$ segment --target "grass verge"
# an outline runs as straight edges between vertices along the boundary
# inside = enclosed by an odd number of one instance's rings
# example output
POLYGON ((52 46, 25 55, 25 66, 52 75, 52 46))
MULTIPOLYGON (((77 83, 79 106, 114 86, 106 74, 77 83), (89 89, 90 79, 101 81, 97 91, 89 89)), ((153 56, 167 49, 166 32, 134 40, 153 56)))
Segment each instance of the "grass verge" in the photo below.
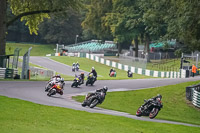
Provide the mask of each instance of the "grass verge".
MULTIPOLYGON (((141 90, 130 91, 120 92, 110 92, 108 93, 104 102, 100 107, 113 110, 116 110, 129 113, 135 115, 137 109, 144 103, 143 101, 144 99, 148 99, 158 94, 162 94, 163 98, 162 100, 163 104, 163 107, 156 118, 174 121, 196 124, 200 125, 200 109, 194 107, 186 100, 185 95, 185 87, 190 85, 197 84, 200 82, 198 81, 192 81, 194 82, 180 83, 182 84, 172 85, 166 86, 149 89, 141 90)), ((72 97, 76 100, 82 102, 84 98, 84 96, 79 96, 75 97, 72 97)))
POLYGON ((18 48, 22 48, 22 50, 20 52, 20 56, 22 56, 27 52, 30 47, 32 47, 32 49, 30 53, 31 56, 46 56, 46 54, 48 54, 55 53, 54 48, 57 46, 55 45, 47 45, 35 44, 31 44, 15 43, 7 43, 6 46, 6 53, 7 55, 12 54, 13 54, 15 49, 18 48))
POLYGON ((107 66, 97 62, 90 60, 86 58, 71 57, 63 56, 61 57, 51 57, 51 59, 52 59, 59 62, 72 66, 73 62, 77 63, 76 62, 78 61, 80 65, 80 69, 85 70, 83 71, 88 71, 88 72, 92 70, 90 69, 94 66, 96 71, 99 76, 98 77, 99 80, 113 80, 117 79, 115 80, 124 79, 140 79, 151 78, 153 77, 145 76, 146 75, 133 74, 133 77, 132 78, 128 78, 127 76, 127 72, 122 70, 116 69, 115 69, 117 73, 117 77, 111 77, 108 75, 111 67, 107 66))
POLYGON ((195 133, 199 133, 199 128, 195 127, 189 127, 180 125, 176 125, 159 123, 149 122, 134 120, 129 118, 92 113, 57 107, 47 106, 33 103, 21 100, 0 96, 0 124, 0 128, 1 132, 6 133, 14 132, 15 133, 36 133, 34 132, 41 133, 47 132, 50 133, 60 132, 79 133, 122 133, 128 133, 132 132, 137 133, 135 132, 142 133, 155 133, 153 132, 162 133, 177 132, 186 133, 190 132, 195 133))

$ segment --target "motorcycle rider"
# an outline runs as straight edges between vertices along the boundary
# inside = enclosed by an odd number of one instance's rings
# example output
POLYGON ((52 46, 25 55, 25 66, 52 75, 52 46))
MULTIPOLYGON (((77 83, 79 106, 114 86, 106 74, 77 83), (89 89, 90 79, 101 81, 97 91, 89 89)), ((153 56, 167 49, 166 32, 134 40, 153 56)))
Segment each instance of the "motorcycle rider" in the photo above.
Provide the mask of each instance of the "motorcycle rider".
POLYGON ((85 76, 84 77, 84 72, 81 72, 80 76, 82 80, 81 79, 81 84, 84 84, 84 80, 85 76))
POLYGON ((144 108, 145 106, 146 105, 153 101, 158 101, 159 99, 159 102, 162 98, 162 95, 158 94, 156 94, 158 95, 150 99, 144 101, 147 101, 140 107, 144 108))
POLYGON ((77 60, 76 67, 78 66, 79 68, 80 66, 78 62, 77 60))
POLYGON ((92 72, 95 80, 96 82, 97 79, 97 73, 94 67, 92 67, 91 74, 92 72))
POLYGON ((72 71, 75 71, 76 66, 75 61, 72 65, 72 71))
MULTIPOLYGON (((102 96, 101 103, 104 101, 106 94, 106 93, 108 89, 108 87, 106 86, 102 87, 104 88, 98 89, 93 93, 92 94, 91 92, 89 97, 96 94, 103 92, 105 95, 103 98, 102 96)), ((82 103, 82 106, 86 106, 84 104, 86 103, 82 103)))

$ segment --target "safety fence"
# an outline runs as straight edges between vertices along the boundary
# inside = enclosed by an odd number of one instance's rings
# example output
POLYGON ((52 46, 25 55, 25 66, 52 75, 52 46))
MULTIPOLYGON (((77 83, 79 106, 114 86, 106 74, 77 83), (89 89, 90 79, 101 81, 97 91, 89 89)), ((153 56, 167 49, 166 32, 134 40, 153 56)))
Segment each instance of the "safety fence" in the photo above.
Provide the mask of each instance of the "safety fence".
POLYGON ((0 68, 0 79, 10 78, 14 78, 17 74, 18 76, 18 70, 16 69, 0 68))
POLYGON ((194 85, 186 87, 186 98, 190 101, 192 101, 192 104, 197 107, 200 108, 200 84, 196 85, 194 85))
POLYGON ((31 67, 29 68, 30 74, 30 78, 33 79, 48 79, 56 74, 55 73, 55 72, 51 70, 47 70, 42 68, 35 67, 31 67))
POLYGON ((155 77, 168 78, 186 78, 186 70, 180 70, 180 72, 173 72, 175 71, 166 72, 150 70, 141 68, 134 67, 132 66, 126 65, 119 63, 109 60, 102 58, 98 56, 92 55, 94 54, 88 54, 87 52, 86 57, 87 58, 91 60, 93 60, 102 64, 104 64, 108 66, 110 66, 114 68, 116 68, 127 71, 129 70, 134 73, 143 75, 155 77))

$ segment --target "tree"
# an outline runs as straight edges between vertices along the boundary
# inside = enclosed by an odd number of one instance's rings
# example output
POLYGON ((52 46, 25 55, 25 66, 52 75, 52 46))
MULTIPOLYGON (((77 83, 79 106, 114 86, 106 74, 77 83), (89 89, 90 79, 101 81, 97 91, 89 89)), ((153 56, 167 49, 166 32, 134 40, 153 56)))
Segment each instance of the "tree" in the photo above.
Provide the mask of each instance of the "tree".
POLYGON ((81 26, 81 19, 80 21, 81 15, 76 12, 72 11, 69 11, 67 17, 65 16, 59 17, 58 18, 56 14, 51 16, 51 19, 46 19, 39 27, 39 31, 37 32, 41 33, 39 35, 48 43, 52 43, 67 44, 71 44, 75 42, 75 36, 77 35, 81 35, 82 31, 81 26))
MULTIPOLYGON (((63 13, 70 9, 78 10, 82 5, 81 4, 81 0, 42 0, 38 1, 32 0, 0 0, 0 6, 1 4, 0 13, 0 55, 5 55, 6 35, 7 27, 11 25, 14 22, 19 19, 21 19, 21 21, 25 20, 26 22, 26 24, 29 28, 31 34, 33 33, 37 34, 38 29, 38 25, 45 19, 43 18, 49 18, 49 15, 50 13, 61 12, 63 13), (15 16, 9 20, 7 22, 7 16, 6 12, 7 6, 9 6, 15 16)), ((2 62, 1 60, 0 63, 2 62)))
POLYGON ((83 29, 87 29, 88 31, 92 31, 93 34, 97 36, 98 39, 106 40, 107 38, 108 40, 112 39, 112 37, 110 29, 108 25, 105 25, 104 20, 105 15, 106 17, 106 13, 109 13, 112 9, 112 0, 100 0, 102 1, 96 0, 89 0, 91 1, 86 1, 86 7, 88 10, 88 11, 84 20, 82 23, 82 25, 83 29))

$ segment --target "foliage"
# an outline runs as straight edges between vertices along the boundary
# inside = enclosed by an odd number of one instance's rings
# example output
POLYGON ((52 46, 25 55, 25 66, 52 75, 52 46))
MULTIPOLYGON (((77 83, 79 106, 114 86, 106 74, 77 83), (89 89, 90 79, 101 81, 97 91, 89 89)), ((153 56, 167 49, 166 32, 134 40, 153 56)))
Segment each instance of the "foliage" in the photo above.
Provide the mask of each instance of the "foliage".
POLYGON ((111 40, 112 38, 110 31, 110 27, 105 24, 104 23, 104 18, 106 15, 106 13, 110 12, 112 8, 112 0, 105 0, 101 1, 97 0, 90 0, 90 3, 85 5, 88 10, 88 11, 84 20, 82 23, 83 28, 92 31, 92 33, 96 35, 99 39, 106 40, 111 40))
POLYGON ((78 9, 80 5, 79 2, 79 0, 55 0, 57 1, 49 0, 42 0, 35 2, 35 0, 24 1, 20 0, 8 0, 9 4, 13 14, 16 16, 24 14, 25 15, 21 16, 21 21, 25 20, 26 22, 26 24, 29 28, 31 34, 33 33, 37 34, 39 24, 44 21, 44 18, 48 18, 50 17, 48 13, 55 12, 63 12, 71 8, 78 9), (27 13, 28 15, 25 14, 27 13))
MULTIPOLYGON (((80 35, 82 31, 81 30, 81 25, 80 14, 74 11, 68 11, 68 15, 67 16, 63 15, 61 17, 57 17, 57 14, 51 15, 51 19, 46 19, 39 27, 39 32, 41 37, 48 43, 52 43, 67 44, 71 44, 75 42, 75 39, 76 35, 80 35)), ((81 41, 79 37, 78 39, 81 41)))

